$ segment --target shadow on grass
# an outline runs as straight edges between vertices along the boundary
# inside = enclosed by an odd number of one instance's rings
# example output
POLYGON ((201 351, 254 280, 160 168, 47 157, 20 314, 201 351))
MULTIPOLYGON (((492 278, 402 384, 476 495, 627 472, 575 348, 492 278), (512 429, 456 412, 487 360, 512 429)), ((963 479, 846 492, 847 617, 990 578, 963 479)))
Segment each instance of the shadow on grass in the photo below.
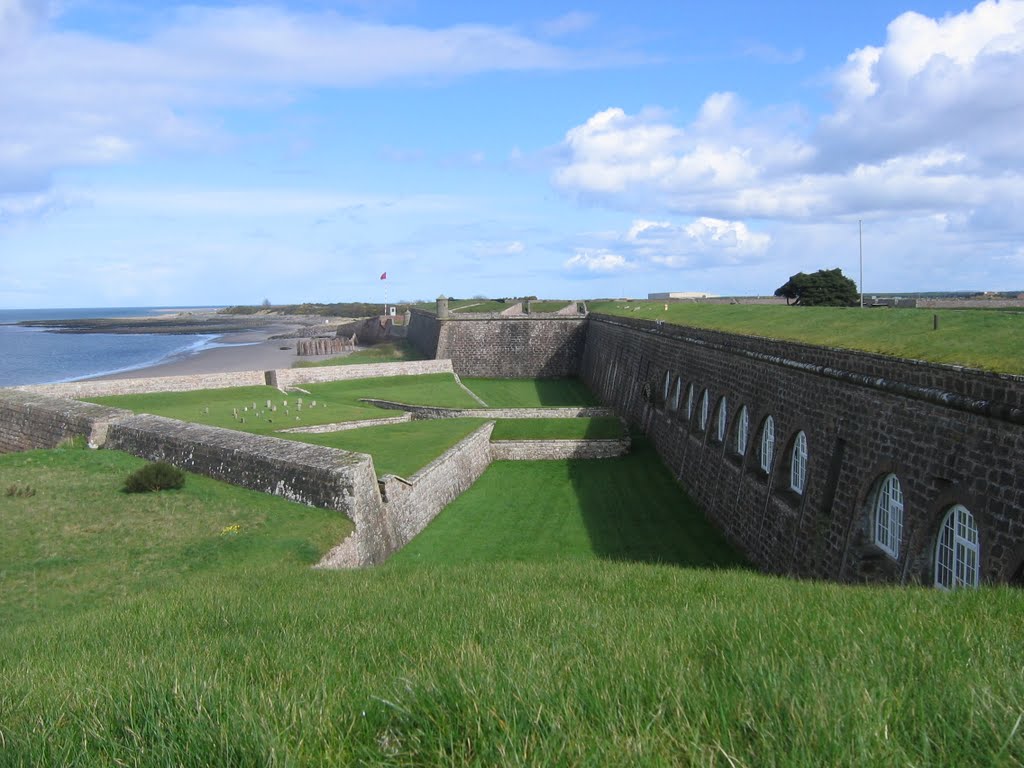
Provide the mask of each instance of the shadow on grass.
POLYGON ((634 437, 631 453, 618 460, 586 461, 568 461, 568 471, 594 554, 602 559, 672 564, 691 567, 733 567, 745 565, 745 561, 707 520, 701 511, 685 494, 670 474, 653 448, 644 438, 634 437))

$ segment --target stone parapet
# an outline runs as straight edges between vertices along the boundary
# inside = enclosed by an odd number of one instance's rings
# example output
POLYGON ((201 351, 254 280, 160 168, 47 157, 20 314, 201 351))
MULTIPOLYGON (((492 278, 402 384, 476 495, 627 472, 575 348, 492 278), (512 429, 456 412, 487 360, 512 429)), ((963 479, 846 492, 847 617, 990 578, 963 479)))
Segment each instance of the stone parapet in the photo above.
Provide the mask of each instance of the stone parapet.
POLYGON ((415 419, 473 418, 496 419, 582 418, 615 417, 616 413, 613 409, 600 406, 573 407, 521 408, 494 408, 458 409, 408 404, 373 398, 361 398, 360 401, 385 409, 406 411, 415 419))
POLYGON ((534 440, 505 440, 491 442, 491 457, 493 461, 504 460, 522 461, 537 460, 594 459, 616 458, 625 455, 629 452, 631 441, 627 438, 615 440, 611 439, 534 440))

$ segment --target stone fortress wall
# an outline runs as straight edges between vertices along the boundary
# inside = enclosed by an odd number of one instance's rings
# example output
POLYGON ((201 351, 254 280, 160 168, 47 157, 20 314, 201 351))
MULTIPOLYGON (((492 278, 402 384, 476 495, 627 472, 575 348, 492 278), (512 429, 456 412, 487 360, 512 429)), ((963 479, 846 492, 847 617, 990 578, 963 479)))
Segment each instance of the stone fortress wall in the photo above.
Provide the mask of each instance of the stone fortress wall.
POLYGON ((600 399, 647 433, 666 463, 706 513, 753 562, 769 572, 853 582, 934 583, 937 548, 948 512, 959 504, 969 511, 977 528, 978 575, 981 582, 1020 581, 1024 547, 1024 378, 799 344, 591 314, 581 376, 600 399), (903 525, 892 539, 878 535, 879 505, 890 476, 897 478, 903 525), (773 460, 762 463, 767 417, 773 420, 773 460), (797 442, 806 446, 806 458, 801 457, 797 442), (739 436, 746 421, 746 445, 739 436), (800 483, 800 463, 806 470, 800 483))
MULTIPOLYGON (((355 567, 380 564, 422 530, 448 503, 470 487, 494 459, 537 460, 573 457, 596 458, 619 455, 628 450, 628 440, 562 440, 489 442, 494 421, 487 423, 408 479, 387 474, 379 479, 368 455, 144 414, 78 401, 70 398, 146 392, 194 390, 287 381, 289 387, 309 382, 444 372, 452 372, 451 360, 423 361, 231 374, 100 381, 0 389, 0 453, 48 448, 76 439, 84 439, 90 447, 120 450, 151 461, 163 461, 240 486, 285 497, 297 502, 337 510, 353 521, 356 531, 324 557, 322 567, 355 567)), ((482 409, 461 414, 481 418, 535 418, 552 416, 551 409, 482 409)), ((410 408, 401 419, 440 417, 431 409, 410 408)), ((605 409, 553 409, 561 418, 592 411, 606 416, 605 409)), ((301 431, 325 431, 352 427, 348 424, 305 428, 301 431)), ((361 427, 396 419, 383 419, 360 423, 361 427)))
POLYGON ((608 316, 444 317, 413 311, 408 338, 424 353, 451 357, 414 363, 263 372, 173 382, 136 380, 56 385, 0 391, 0 451, 50 446, 75 435, 151 457, 164 450, 202 471, 302 500, 333 505, 356 521, 357 534, 328 557, 333 564, 359 565, 380 562, 496 458, 549 457, 604 450, 594 446, 502 446, 476 433, 412 478, 376 478, 370 458, 340 451, 316 456, 297 487, 287 441, 234 433, 211 436, 208 428, 187 429, 63 398, 138 390, 137 386, 199 388, 257 383, 297 386, 306 378, 452 371, 464 375, 525 377, 579 375, 604 404, 648 435, 666 464, 708 515, 755 564, 770 572, 851 582, 933 583, 941 550, 955 551, 966 572, 983 582, 1024 581, 1024 378, 869 354, 608 316), (223 455, 252 456, 253 470, 227 470, 223 455), (210 448, 207 454, 187 448, 200 443, 210 448), (271 456, 268 465, 258 465, 257 455, 271 456), (902 525, 890 525, 897 506, 902 525), (156 447, 160 434, 172 448, 156 447))

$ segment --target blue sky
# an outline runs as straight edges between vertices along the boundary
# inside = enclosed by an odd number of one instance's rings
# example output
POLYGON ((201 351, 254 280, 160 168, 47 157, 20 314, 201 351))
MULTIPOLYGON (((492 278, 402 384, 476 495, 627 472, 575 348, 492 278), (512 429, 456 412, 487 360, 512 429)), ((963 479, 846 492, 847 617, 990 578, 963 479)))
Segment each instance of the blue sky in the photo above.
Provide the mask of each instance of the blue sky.
POLYGON ((770 293, 796 272, 836 267, 858 277, 858 220, 864 223, 865 292, 1024 288, 1024 1, 807 3, 803 2, 428 3, 415 0, 271 3, 134 3, 121 0, 0 0, 0 308, 382 300, 385 284, 391 300, 535 294, 549 299, 639 295, 666 290, 738 295, 770 293))

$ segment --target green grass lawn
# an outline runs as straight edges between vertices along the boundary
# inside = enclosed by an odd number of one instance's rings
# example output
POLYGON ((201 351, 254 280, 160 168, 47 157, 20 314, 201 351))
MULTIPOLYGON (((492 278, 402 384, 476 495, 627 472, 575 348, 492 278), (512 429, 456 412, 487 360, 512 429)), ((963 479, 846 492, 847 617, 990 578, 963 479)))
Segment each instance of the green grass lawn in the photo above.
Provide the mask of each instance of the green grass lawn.
POLYGON ((617 439, 623 436, 622 424, 617 417, 599 417, 593 418, 510 419, 497 420, 491 440, 535 440, 558 439, 617 439))
POLYGON ((147 462, 119 452, 68 449, 11 454, 0 457, 0 519, 5 530, 0 546, 0 625, 15 624, 40 614, 69 612, 86 605, 107 605, 187 574, 218 574, 245 566, 304 566, 316 561, 324 550, 342 540, 353 527, 339 512, 316 509, 190 473, 183 489, 139 494, 121 493, 126 476, 147 462), (11 486, 34 489, 34 495, 19 498, 3 495, 11 486))
POLYGON ((490 407, 499 408, 521 408, 552 406, 591 406, 599 404, 582 380, 573 378, 559 379, 501 379, 461 378, 462 382, 490 407))
POLYGON ((189 392, 171 392, 89 398, 91 402, 193 422, 263 434, 271 434, 280 429, 376 418, 389 415, 386 411, 359 401, 367 397, 424 405, 436 405, 457 408, 479 406, 456 382, 451 374, 429 374, 420 376, 401 376, 306 384, 301 386, 308 394, 297 393, 285 394, 272 387, 245 387, 189 392), (266 407, 268 399, 277 410, 266 407), (304 402, 300 411, 298 405, 299 397, 304 402))
MULTIPOLYGON (((956 591, 839 586, 766 577, 743 569, 694 567, 714 557, 658 566, 637 552, 595 552, 589 535, 570 534, 559 512, 549 534, 497 499, 484 499, 493 531, 507 514, 520 542, 564 537, 570 550, 546 561, 538 552, 452 564, 432 556, 354 572, 322 572, 304 566, 335 537, 319 512, 289 505, 271 510, 220 493, 186 505, 179 496, 126 497, 116 489, 132 463, 112 453, 79 451, 0 456, 0 485, 32 483, 38 494, 25 498, 0 496, 0 617, 0 765, 216 765, 389 766, 552 765, 879 766, 902 765, 1010 766, 1024 763, 1022 592, 1006 588, 956 591), (243 526, 236 539, 219 533, 233 522, 243 526)), ((564 472, 543 477, 551 499, 567 498, 601 479, 564 472)), ((499 485, 522 504, 542 498, 529 482, 499 485)), ((643 527, 654 513, 628 508, 617 515, 643 527)), ((662 514, 691 515, 679 495, 662 514)), ((616 488, 599 485, 587 493, 591 505, 616 488)), ((670 525, 672 538, 704 538, 670 525)), ((200 478, 190 478, 182 493, 200 490, 200 478)), ((610 510, 607 531, 622 524, 610 510)))
POLYGON ((321 434, 287 434, 289 439, 351 451, 372 454, 377 475, 392 474, 408 477, 431 462, 483 424, 485 420, 465 418, 458 419, 422 420, 321 434))
POLYGON ((942 363, 955 364, 1008 373, 1024 373, 1024 313, 993 310, 872 309, 751 305, 716 305, 689 303, 669 303, 666 312, 664 302, 652 301, 630 302, 610 301, 587 303, 590 311, 651 320, 660 319, 675 324, 811 343, 942 363), (939 315, 939 330, 933 330, 933 315, 939 315))
POLYGON ((423 532, 392 558, 393 564, 520 560, 538 561, 566 558, 601 558, 705 567, 738 565, 741 561, 671 477, 650 445, 639 439, 632 453, 619 459, 516 462, 494 462, 476 484, 446 508, 423 532))
POLYGON ((397 341, 381 343, 367 348, 357 350, 348 355, 317 361, 302 360, 294 364, 292 368, 321 367, 343 365, 368 364, 386 362, 414 361, 427 359, 406 340, 397 341))

